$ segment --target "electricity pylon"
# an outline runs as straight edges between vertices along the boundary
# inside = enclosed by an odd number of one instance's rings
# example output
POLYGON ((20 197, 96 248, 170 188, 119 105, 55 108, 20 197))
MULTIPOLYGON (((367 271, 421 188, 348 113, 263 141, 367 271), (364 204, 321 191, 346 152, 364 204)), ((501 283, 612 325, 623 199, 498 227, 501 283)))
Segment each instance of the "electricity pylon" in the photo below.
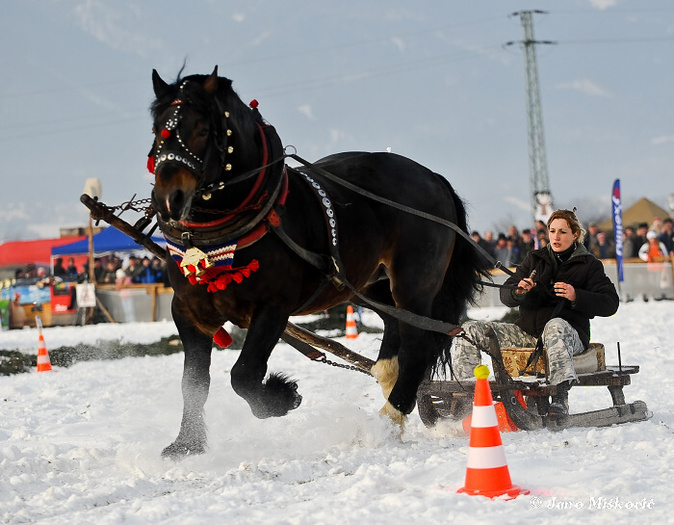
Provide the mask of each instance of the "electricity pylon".
POLYGON ((541 220, 545 222, 553 210, 553 202, 549 179, 542 118, 535 45, 540 44, 556 44, 551 41, 538 41, 534 39, 532 13, 541 14, 546 14, 546 11, 534 10, 532 11, 521 11, 513 13, 509 16, 519 16, 524 30, 524 40, 508 42, 504 45, 511 45, 517 43, 522 45, 525 57, 525 66, 527 117, 529 164, 529 171, 532 209, 534 220, 541 220))

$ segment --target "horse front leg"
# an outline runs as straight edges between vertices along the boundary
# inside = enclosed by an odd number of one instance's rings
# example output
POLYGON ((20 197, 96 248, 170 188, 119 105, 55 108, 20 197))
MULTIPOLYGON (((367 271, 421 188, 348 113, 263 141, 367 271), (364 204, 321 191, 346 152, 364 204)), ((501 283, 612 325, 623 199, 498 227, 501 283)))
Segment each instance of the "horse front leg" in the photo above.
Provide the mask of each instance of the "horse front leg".
POLYGON ((182 381, 183 413, 180 430, 176 440, 162 451, 162 457, 174 459, 180 459, 188 455, 201 454, 205 452, 207 441, 203 410, 208 396, 210 384, 210 370, 212 346, 212 337, 207 335, 200 331, 183 315, 174 307, 173 312, 175 322, 184 347, 184 365, 182 381))
POLYGON ((300 405, 302 397, 297 390, 297 383, 283 374, 272 374, 265 380, 267 369, 267 362, 285 327, 288 319, 288 315, 280 315, 276 309, 267 306, 253 316, 248 331, 240 356, 231 371, 231 377, 232 387, 238 395, 248 402, 252 412, 258 418, 276 417, 285 415, 291 410, 296 408, 300 405))

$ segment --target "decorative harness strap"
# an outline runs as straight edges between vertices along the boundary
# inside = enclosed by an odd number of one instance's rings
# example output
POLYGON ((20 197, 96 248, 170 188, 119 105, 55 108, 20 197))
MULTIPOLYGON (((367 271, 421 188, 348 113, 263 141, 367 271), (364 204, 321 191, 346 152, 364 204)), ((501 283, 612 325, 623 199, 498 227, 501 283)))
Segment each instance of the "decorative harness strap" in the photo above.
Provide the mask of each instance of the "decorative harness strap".
MULTIPOLYGON (((245 234, 236 240, 201 249, 191 243, 191 237, 187 231, 183 238, 183 243, 177 243, 166 236, 167 248, 172 258, 179 266, 191 284, 205 284, 209 292, 215 292, 223 290, 233 281, 239 283, 259 269, 259 262, 254 259, 245 266, 233 267, 234 256, 236 251, 252 245, 260 239, 267 233, 269 225, 280 224, 277 212, 272 207, 263 219, 259 221, 245 234)), ((271 202, 273 206, 284 206, 288 193, 288 174, 284 171, 279 190, 275 192, 276 196, 271 202)))

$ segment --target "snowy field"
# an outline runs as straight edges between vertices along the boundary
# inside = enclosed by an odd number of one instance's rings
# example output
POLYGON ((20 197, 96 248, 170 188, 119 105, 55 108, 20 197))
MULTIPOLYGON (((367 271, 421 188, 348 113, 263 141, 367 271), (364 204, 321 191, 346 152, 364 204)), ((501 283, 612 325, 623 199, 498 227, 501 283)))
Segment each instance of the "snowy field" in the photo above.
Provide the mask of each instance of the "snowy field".
MULTIPOLYGON (((0 377, 0 523, 88 524, 144 523, 188 524, 313 524, 557 523, 674 523, 672 495, 674 455, 674 305, 671 301, 622 304, 617 316, 593 320, 593 340, 606 344, 608 364, 617 364, 616 341, 621 344, 623 364, 640 364, 641 372, 625 390, 627 401, 644 400, 655 416, 648 421, 601 429, 504 433, 502 437, 512 481, 532 493, 510 501, 457 494, 464 481, 469 441, 456 424, 428 430, 414 411, 402 436, 377 414, 383 400, 375 380, 363 374, 312 362, 282 343, 273 353, 269 370, 289 372, 298 381, 304 403, 286 418, 257 420, 230 387, 228 376, 239 352, 221 350, 213 354, 211 394, 206 409, 210 443, 209 453, 177 463, 159 458, 161 450, 175 438, 180 424, 182 355, 83 362, 56 372, 0 377)), ((116 339, 132 342, 152 342, 176 332, 172 324, 164 322, 45 329, 46 348, 116 339)), ((609 406, 611 400, 605 387, 572 389, 571 411, 581 411, 609 406)), ((0 333, 0 348, 37 352, 38 333, 33 329, 0 333)), ((362 334, 348 346, 374 358, 380 335, 362 334)), ((474 318, 495 318, 504 312, 499 309, 470 311, 474 318)))

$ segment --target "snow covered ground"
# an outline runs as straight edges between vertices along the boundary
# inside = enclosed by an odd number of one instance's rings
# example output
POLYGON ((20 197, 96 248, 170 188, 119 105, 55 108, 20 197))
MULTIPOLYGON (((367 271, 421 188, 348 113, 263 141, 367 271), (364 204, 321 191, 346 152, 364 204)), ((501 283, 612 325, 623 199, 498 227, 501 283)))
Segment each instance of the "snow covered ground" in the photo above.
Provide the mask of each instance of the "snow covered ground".
MULTIPOLYGON (((626 520, 648 523, 674 523, 672 495, 674 455, 674 329, 672 301, 624 303, 615 317, 593 321, 593 340, 606 344, 608 364, 616 364, 616 342, 620 342, 624 364, 640 364, 642 370, 624 390, 628 401, 644 400, 655 415, 648 421, 608 428, 506 433, 502 437, 512 481, 532 493, 510 501, 457 494, 464 481, 469 441, 456 424, 428 430, 414 411, 402 436, 377 414, 383 400, 376 382, 366 375, 312 362, 282 343, 272 355, 270 370, 288 372, 298 380, 304 403, 285 418, 257 420, 230 387, 228 374, 239 352, 221 350, 213 354, 211 394, 206 409, 210 441, 209 453, 177 463, 159 458, 161 450, 175 438, 180 423, 182 355, 84 362, 49 373, 0 377, 0 523, 98 524, 129 523, 205 524, 460 523, 610 523, 626 520)), ((47 348, 115 339, 147 343, 176 332, 172 324, 163 322, 44 329, 47 348)), ((589 410, 611 404, 605 387, 572 389, 571 411, 589 410)), ((0 349, 22 348, 36 354, 38 333, 33 329, 0 333, 0 349)), ((374 358, 380 335, 362 334, 346 345, 374 358)), ((487 309, 470 312, 476 318, 498 318, 503 310, 487 309)))

